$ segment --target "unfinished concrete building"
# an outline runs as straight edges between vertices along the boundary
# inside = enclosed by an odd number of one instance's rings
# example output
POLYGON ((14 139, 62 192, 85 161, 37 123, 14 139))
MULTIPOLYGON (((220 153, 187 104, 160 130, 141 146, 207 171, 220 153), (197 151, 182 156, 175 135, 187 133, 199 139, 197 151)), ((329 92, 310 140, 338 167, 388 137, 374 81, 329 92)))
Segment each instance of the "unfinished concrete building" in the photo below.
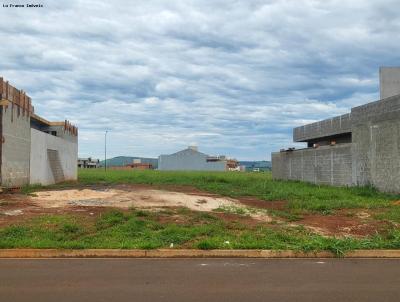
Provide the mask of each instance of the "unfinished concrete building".
POLYGON ((278 152, 272 153, 272 174, 275 179, 298 180, 319 184, 325 184, 339 186, 365 186, 370 185, 386 192, 400 193, 400 68, 386 67, 380 69, 380 86, 381 100, 352 108, 350 113, 314 123, 295 128, 293 132, 293 138, 295 142, 307 142, 307 147, 303 149, 297 149, 292 148, 278 152))
POLYGON ((16 89, 0 77, 0 137, 1 141, 0 150, 0 179, 1 187, 19 187, 29 184, 40 184, 47 185, 62 181, 77 179, 77 164, 78 144, 77 139, 78 129, 67 121, 59 122, 50 122, 34 113, 34 108, 31 104, 31 99, 24 91, 16 89))

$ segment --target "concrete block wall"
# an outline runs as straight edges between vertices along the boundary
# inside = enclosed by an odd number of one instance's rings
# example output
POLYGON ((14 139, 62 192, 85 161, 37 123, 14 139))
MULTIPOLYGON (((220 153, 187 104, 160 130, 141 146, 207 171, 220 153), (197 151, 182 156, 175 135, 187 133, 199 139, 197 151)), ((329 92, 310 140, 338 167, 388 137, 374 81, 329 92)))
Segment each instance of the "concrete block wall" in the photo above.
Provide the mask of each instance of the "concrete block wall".
POLYGON ((78 146, 77 141, 68 141, 62 138, 45 133, 32 128, 31 133, 32 143, 30 147, 31 158, 30 167, 30 184, 36 184, 40 183, 46 185, 54 183, 55 179, 51 168, 47 150, 57 150, 59 156, 64 176, 64 180, 77 180, 77 162, 78 146))
POLYGON ((400 96, 395 96, 380 101, 353 108, 352 115, 354 118, 353 127, 353 148, 352 152, 354 165, 353 176, 354 183, 358 185, 371 185, 383 191, 400 193, 400 96))
POLYGON ((4 139, 2 144, 1 161, 1 186, 8 187, 17 187, 29 184, 30 168, 30 146, 31 142, 30 131, 30 117, 17 105, 10 102, 8 106, 2 106, 2 130, 4 139))
POLYGON ((323 184, 339 186, 348 186, 352 185, 352 152, 351 154, 352 143, 347 144, 342 144, 334 146, 325 146, 314 149, 311 148, 293 151, 277 152, 272 154, 272 171, 274 179, 284 179, 305 181, 317 184, 323 184))
POLYGON ((301 142, 323 137, 331 136, 346 133, 351 132, 351 116, 352 115, 348 114, 343 115, 321 121, 294 128, 293 135, 293 140, 296 142, 301 142))
MULTIPOLYGON (((314 149, 306 149, 289 152, 274 153, 272 157, 273 178, 302 180, 317 183, 337 185, 357 185, 364 186, 371 185, 384 192, 400 193, 400 95, 388 97, 388 98, 353 108, 348 116, 351 123, 349 128, 346 121, 345 127, 346 131, 350 130, 352 137, 352 144, 339 144, 335 146, 325 146, 314 149), (329 179, 329 170, 333 173, 329 179)), ((295 129, 294 134, 295 138, 306 137, 313 137, 319 133, 324 136, 336 129, 334 120, 332 119, 304 126, 303 130, 295 129), (332 124, 332 129, 329 129, 329 120, 332 124)))

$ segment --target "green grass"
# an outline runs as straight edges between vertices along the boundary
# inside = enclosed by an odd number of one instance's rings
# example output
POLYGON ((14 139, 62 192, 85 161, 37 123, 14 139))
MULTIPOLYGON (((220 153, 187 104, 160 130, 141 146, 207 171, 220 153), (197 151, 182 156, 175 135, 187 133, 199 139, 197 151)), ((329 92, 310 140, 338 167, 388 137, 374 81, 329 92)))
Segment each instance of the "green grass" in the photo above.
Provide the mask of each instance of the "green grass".
POLYGON ((170 223, 160 223, 159 217, 168 217, 170 213, 158 213, 146 212, 145 218, 141 211, 132 210, 125 212, 110 210, 94 220, 90 221, 70 215, 44 215, 22 224, 4 228, 0 230, 0 248, 73 248, 77 249, 86 248, 139 248, 143 249, 168 248, 173 242, 174 248, 225 249, 286 249, 307 251, 326 250, 332 251, 339 255, 348 250, 359 249, 400 248, 400 230, 394 230, 384 236, 378 235, 362 239, 323 237, 312 233, 301 227, 282 227, 278 229, 262 225, 247 227, 234 222, 227 222, 211 214, 196 212, 190 212, 186 214, 186 220, 184 224, 170 223))
POLYGON ((276 210, 267 210, 270 215, 282 218, 289 222, 298 220, 311 212, 329 216, 342 209, 370 209, 374 213, 372 219, 388 221, 387 227, 378 234, 357 238, 340 238, 320 236, 303 227, 291 227, 285 223, 275 222, 268 224, 245 225, 239 221, 225 220, 221 218, 224 214, 236 215, 241 217, 248 216, 248 212, 238 208, 218 208, 215 213, 194 212, 185 208, 163 210, 157 213, 132 209, 128 211, 110 210, 96 218, 70 215, 43 215, 28 221, 0 229, 0 248, 140 248, 144 249, 167 248, 173 243, 174 248, 225 249, 287 249, 308 251, 323 250, 332 251, 339 255, 347 250, 366 249, 400 248, 400 230, 395 223, 400 223, 400 206, 394 206, 393 201, 400 199, 399 195, 386 194, 369 187, 354 188, 321 186, 292 181, 279 181, 273 180, 270 173, 186 172, 140 171, 96 170, 79 170, 79 181, 46 187, 36 186, 23 187, 24 194, 32 194, 36 191, 44 189, 57 189, 82 187, 90 185, 134 184, 145 184, 157 186, 189 186, 206 191, 232 197, 252 196, 265 201, 287 201, 287 208, 276 210), (185 222, 176 223, 166 218, 179 215, 185 222))
POLYGON ((287 200, 289 209, 301 209, 321 212, 346 208, 378 208, 390 206, 392 201, 400 199, 400 196, 382 193, 370 187, 341 187, 321 186, 295 181, 278 181, 272 179, 271 173, 240 173, 218 172, 178 172, 156 171, 129 171, 109 170, 105 173, 102 169, 85 169, 79 171, 79 184, 112 184, 121 183, 163 185, 188 185, 203 190, 231 197, 252 196, 268 201, 287 200))
POLYGON ((384 210, 383 212, 375 215, 375 218, 380 220, 384 220, 391 221, 395 223, 400 223, 400 207, 398 204, 397 206, 393 206, 384 210))

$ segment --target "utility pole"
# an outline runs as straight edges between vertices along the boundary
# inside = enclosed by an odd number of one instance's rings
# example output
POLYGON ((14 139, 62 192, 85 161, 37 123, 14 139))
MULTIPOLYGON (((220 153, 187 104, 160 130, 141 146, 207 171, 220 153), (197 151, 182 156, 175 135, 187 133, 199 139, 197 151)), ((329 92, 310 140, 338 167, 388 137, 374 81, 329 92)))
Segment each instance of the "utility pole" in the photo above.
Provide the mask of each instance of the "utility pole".
POLYGON ((107 169, 107 136, 108 130, 106 130, 105 133, 105 143, 104 147, 105 157, 105 173, 107 169))

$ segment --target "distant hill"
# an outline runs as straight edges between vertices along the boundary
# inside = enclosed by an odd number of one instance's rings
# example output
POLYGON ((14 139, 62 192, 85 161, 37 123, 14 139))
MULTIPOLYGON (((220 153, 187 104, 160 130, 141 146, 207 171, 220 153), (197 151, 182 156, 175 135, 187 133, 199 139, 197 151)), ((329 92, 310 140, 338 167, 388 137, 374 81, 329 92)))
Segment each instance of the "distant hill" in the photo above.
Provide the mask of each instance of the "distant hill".
MULTIPOLYGON (((154 168, 158 168, 158 159, 156 158, 151 158, 135 157, 123 156, 119 156, 113 158, 107 159, 107 166, 124 166, 127 164, 133 163, 134 158, 135 159, 140 159, 142 163, 148 163, 152 164, 154 168)), ((104 160, 100 161, 100 165, 104 167, 104 160)))
POLYGON ((246 171, 253 171, 254 169, 258 169, 261 171, 270 171, 272 166, 271 162, 269 161, 239 161, 239 164, 244 166, 246 167, 246 171))

